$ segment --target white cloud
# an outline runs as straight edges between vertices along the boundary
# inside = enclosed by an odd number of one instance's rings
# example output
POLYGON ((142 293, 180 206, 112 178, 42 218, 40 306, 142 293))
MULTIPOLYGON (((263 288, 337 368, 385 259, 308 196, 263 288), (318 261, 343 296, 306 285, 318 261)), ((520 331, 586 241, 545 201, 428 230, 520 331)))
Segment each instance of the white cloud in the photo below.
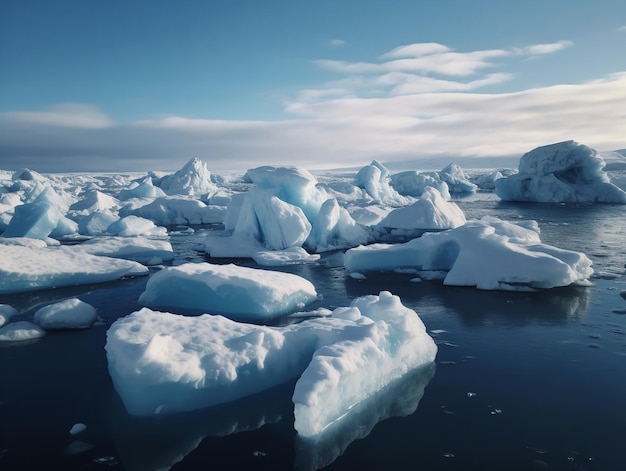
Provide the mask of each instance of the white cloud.
POLYGON ((540 55, 549 54, 569 47, 573 45, 573 42, 568 40, 562 40, 555 43, 541 44, 533 45, 514 49, 515 52, 519 54, 530 55, 540 55))
POLYGON ((299 165, 309 169, 366 164, 374 157, 383 161, 440 157, 436 164, 442 168, 452 161, 469 166, 471 156, 519 156, 537 146, 572 139, 601 150, 626 148, 622 123, 626 122, 626 72, 585 83, 529 89, 515 93, 483 94, 470 92, 417 94, 374 98, 321 99, 316 103, 292 102, 287 108, 301 118, 277 122, 205 120, 174 117, 96 128, 62 126, 52 127, 43 122, 18 120, 19 113, 0 113, 0 168, 29 167, 39 171, 51 171, 52 165, 61 170, 175 170, 190 158, 196 156, 206 160, 214 171, 241 170, 264 164, 299 165))
POLYGON ((99 110, 96 106, 88 104, 74 103, 62 103, 50 107, 50 109, 45 111, 21 111, 4 113, 14 120, 44 125, 52 126, 69 127, 91 129, 105 128, 113 125, 113 121, 99 110))
POLYGON ((447 46, 437 43, 416 43, 398 47, 391 50, 381 56, 382 59, 392 59, 406 57, 416 57, 433 54, 449 52, 451 50, 447 46))
POLYGON ((330 40, 330 46, 336 46, 336 47, 345 45, 346 43, 346 41, 342 39, 334 39, 330 40))

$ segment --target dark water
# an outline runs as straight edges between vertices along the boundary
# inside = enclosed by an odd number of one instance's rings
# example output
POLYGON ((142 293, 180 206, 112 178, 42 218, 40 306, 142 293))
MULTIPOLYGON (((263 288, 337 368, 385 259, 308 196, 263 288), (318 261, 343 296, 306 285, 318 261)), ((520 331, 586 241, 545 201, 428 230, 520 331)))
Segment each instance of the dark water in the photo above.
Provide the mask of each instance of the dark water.
MULTIPOLYGON (((311 308, 346 306, 356 297, 388 290, 401 297, 404 304, 416 310, 439 345, 436 365, 417 371, 378 394, 319 442, 300 440, 294 431, 291 398, 293 382, 225 406, 168 417, 137 418, 127 415, 108 377, 104 347, 108 326, 119 317, 134 312, 147 278, 19 296, 1 296, 0 301, 22 310, 20 318, 30 320, 37 307, 73 295, 95 306, 103 322, 86 331, 54 333, 32 343, 0 346, 0 470, 62 469, 173 470, 223 469, 306 470, 324 467, 333 470, 468 470, 626 470, 626 302, 619 293, 626 290, 626 208, 617 206, 508 204, 480 195, 458 203, 469 218, 495 215, 507 220, 537 219, 543 241, 563 248, 584 251, 594 262, 595 274, 590 287, 572 287, 535 293, 485 292, 469 288, 444 287, 438 282, 411 283, 408 276, 387 275, 360 281, 345 278, 340 254, 328 254, 317 264, 281 268, 311 280, 323 298, 311 308), (87 430, 73 437, 68 433, 73 423, 85 423, 87 430)), ((204 257, 192 249, 198 236, 173 238, 179 261, 201 261, 204 257)))

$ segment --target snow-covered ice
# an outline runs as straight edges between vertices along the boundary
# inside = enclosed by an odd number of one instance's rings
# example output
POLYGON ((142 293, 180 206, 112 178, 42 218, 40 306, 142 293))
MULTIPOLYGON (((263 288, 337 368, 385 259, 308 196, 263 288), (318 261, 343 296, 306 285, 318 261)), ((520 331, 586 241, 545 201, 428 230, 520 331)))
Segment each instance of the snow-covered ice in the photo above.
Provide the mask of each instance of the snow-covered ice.
POLYGON ((169 195, 195 195, 200 196, 210 194, 216 192, 218 188, 212 180, 212 176, 205 162, 197 158, 194 158, 189 161, 179 170, 173 174, 164 176, 157 182, 158 186, 169 195))
POLYGON ((403 244, 374 244, 351 249, 346 252, 345 266, 350 272, 361 273, 375 271, 396 271, 410 269, 430 279, 434 273, 438 278, 440 273, 444 273, 444 284, 458 286, 474 286, 480 289, 493 290, 513 290, 557 287, 586 282, 593 272, 589 258, 583 253, 561 249, 541 243, 538 230, 491 218, 479 221, 471 221, 457 228, 435 233, 428 233, 403 244))
POLYGON ((433 362, 438 348, 426 332, 424 325, 414 311, 402 305, 400 298, 384 291, 377 296, 371 295, 355 299, 350 308, 337 308, 332 316, 355 324, 344 329, 342 337, 317 348, 311 361, 296 383, 293 398, 296 429, 301 436, 314 436, 324 431, 328 425, 334 423, 355 405, 363 401, 383 387, 417 367, 433 362), (362 374, 366 369, 369 374, 362 374))
POLYGON ((21 245, 12 245, 0 244, 0 294, 20 292, 109 281, 129 276, 145 275, 149 273, 146 267, 136 262, 69 251, 61 247, 40 247, 21 245))
POLYGON ((135 415, 148 415, 196 409, 231 401, 272 387, 291 379, 298 378, 293 398, 296 409, 296 429, 304 436, 315 435, 340 418, 348 409, 409 371, 432 362, 438 349, 415 312, 403 306, 398 297, 383 291, 379 296, 368 296, 355 300, 350 307, 336 309, 330 317, 309 319, 282 327, 269 327, 235 322, 222 316, 206 315, 191 317, 155 311, 145 308, 115 322, 108 331, 106 347, 109 370, 115 387, 129 412, 135 415), (367 366, 369 375, 357 374, 357 365, 367 366), (320 400, 324 407, 314 407, 320 400))
POLYGON ((45 306, 37 310, 34 315, 34 322, 42 328, 46 330, 77 329, 82 329, 90 327, 96 322, 97 318, 96 309, 92 306, 84 302, 77 298, 71 298, 56 303, 45 306))
POLYGON ((446 201, 438 190, 432 187, 428 187, 423 190, 420 198, 414 203, 408 206, 395 209, 388 214, 378 225, 385 228, 408 229, 440 230, 454 228, 465 224, 466 220, 465 216, 461 209, 454 203, 446 201))
POLYGON ((45 330, 30 322, 26 321, 16 321, 8 324, 0 328, 0 343, 5 342, 18 342, 32 340, 45 336, 46 334, 45 330))
POLYGON ((233 264, 221 265, 206 263, 189 263, 177 266, 165 268, 156 273, 149 279, 145 290, 138 300, 144 306, 161 309, 170 309, 177 312, 198 314, 202 313, 221 314, 237 320, 252 321, 260 321, 297 311, 318 298, 315 287, 307 280, 299 276, 275 271, 242 267, 233 264))
POLYGON ((199 200, 179 195, 177 196, 160 197, 142 206, 135 208, 124 208, 120 211, 120 215, 125 216, 131 215, 141 217, 152 221, 157 224, 166 226, 184 224, 190 224, 194 225, 219 223, 223 222, 226 214, 226 207, 215 205, 207 205, 199 200))
POLYGON ((7 323, 11 318, 11 317, 15 316, 18 312, 15 308, 9 305, 5 304, 0 304, 0 327, 1 327, 7 323))
POLYGON ((626 192, 611 183, 609 177, 603 170, 605 163, 602 157, 596 150, 573 141, 566 141, 537 148, 523 155, 520 160, 518 173, 495 181, 495 189, 498 196, 504 200, 549 203, 561 202, 616 203, 626 204, 626 192))
POLYGON ((122 237, 131 237, 143 235, 146 236, 163 236, 167 235, 167 231, 165 227, 156 226, 153 221, 134 215, 129 215, 115 221, 108 226, 106 230, 108 234, 115 235, 122 237))
POLYGON ((304 249, 300 247, 292 247, 284 250, 264 251, 258 251, 253 254, 252 257, 259 265, 266 266, 280 266, 298 263, 303 263, 314 262, 320 259, 320 254, 310 254, 304 249))
POLYGON ((144 237, 122 237, 104 236, 91 239, 65 248, 68 253, 83 253, 132 260, 147 265, 156 265, 174 259, 174 251, 169 241, 161 239, 151 239, 144 237))

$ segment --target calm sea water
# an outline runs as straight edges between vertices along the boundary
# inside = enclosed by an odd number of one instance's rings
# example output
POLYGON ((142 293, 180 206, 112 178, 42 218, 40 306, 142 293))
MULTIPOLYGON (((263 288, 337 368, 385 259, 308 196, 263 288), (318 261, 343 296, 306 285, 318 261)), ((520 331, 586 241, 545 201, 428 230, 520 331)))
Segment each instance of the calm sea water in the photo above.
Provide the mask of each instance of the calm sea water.
MULTIPOLYGON (((291 399, 292 383, 225 406, 170 417, 136 418, 126 413, 108 375, 104 348, 108 326, 116 319, 138 309, 137 300, 148 278, 17 296, 0 296, 0 301, 27 310, 21 317, 29 321, 38 306, 74 295, 96 307, 104 322, 84 331, 54 333, 31 343, 0 347, 0 469, 155 470, 244 469, 257 470, 326 469, 335 470, 470 470, 626 470, 626 302, 619 293, 626 290, 626 207, 620 206, 509 204, 500 202, 490 194, 481 194, 458 203, 469 218, 495 215, 507 220, 538 220, 543 242, 586 253, 594 262, 593 286, 565 288, 536 293, 484 292, 469 288, 444 287, 438 282, 411 283, 408 276, 386 275, 359 281, 346 278, 339 254, 326 254, 319 263, 281 268, 311 280, 323 298, 311 308, 346 306, 356 297, 388 290, 401 297, 404 304, 416 310, 440 347, 436 364, 407 376, 361 406, 348 420, 319 442, 299 440, 294 430, 291 399), (84 423, 88 429, 74 437, 68 432, 75 423, 84 423)), ((204 260, 204 256, 193 249, 199 234, 172 237, 180 262, 204 260)))

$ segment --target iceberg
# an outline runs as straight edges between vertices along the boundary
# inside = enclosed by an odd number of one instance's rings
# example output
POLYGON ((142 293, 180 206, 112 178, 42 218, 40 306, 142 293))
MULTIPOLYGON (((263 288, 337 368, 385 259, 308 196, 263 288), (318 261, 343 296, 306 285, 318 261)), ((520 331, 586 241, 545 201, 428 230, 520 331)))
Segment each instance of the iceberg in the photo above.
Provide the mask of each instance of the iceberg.
POLYGON ((96 322, 97 318, 96 311, 94 307, 76 298, 71 298, 41 308, 34 313, 34 322, 42 328, 46 330, 75 329, 82 329, 90 327, 96 322))
POLYGON ((183 196, 169 196, 157 198, 151 202, 143 206, 132 209, 124 209, 120 211, 120 216, 125 216, 132 215, 148 219, 157 224, 166 226, 188 224, 194 225, 222 223, 224 220, 226 212, 226 208, 222 206, 208 205, 198 200, 183 196))
POLYGON ((435 233, 431 232, 403 244, 374 244, 351 249, 346 252, 344 264, 348 271, 357 274, 374 271, 412 271, 426 278, 441 277, 445 285, 470 286, 486 290, 522 290, 551 288, 586 282, 593 273, 591 260, 583 253, 561 249, 541 243, 537 230, 492 218, 484 220, 471 221, 457 228, 435 233))
POLYGON ((164 192, 169 195, 195 195, 199 196, 214 193, 219 189, 213 182, 211 174, 206 164, 198 158, 194 158, 189 161, 179 170, 172 175, 167 175, 161 178, 157 183, 164 192))
POLYGON ((404 171, 395 174, 390 177, 390 185, 400 194, 406 196, 418 197, 422 195, 426 188, 430 187, 434 188, 440 192, 444 199, 450 200, 450 192, 447 183, 442 180, 437 172, 404 171))
POLYGON ((398 208, 390 212, 383 220, 377 225, 384 228, 403 229, 441 230, 459 227, 467 222, 464 214, 460 208, 454 203, 449 202, 444 199, 439 191, 432 187, 428 187, 423 190, 421 197, 414 203, 409 206, 398 208))
POLYGON ((196 314, 205 313, 221 314, 234 319, 249 321, 260 321, 289 313, 301 308, 317 299, 317 294, 314 287, 308 280, 296 275, 274 271, 250 268, 233 265, 218 265, 207 263, 187 263, 179 266, 164 268, 151 277, 139 299, 139 303, 145 306, 162 309, 171 309, 175 312, 196 314))
POLYGON ((61 212, 51 203, 42 199, 41 201, 19 205, 14 208, 14 214, 2 235, 4 237, 25 237, 39 239, 44 239, 50 236, 57 237, 73 234, 78 232, 78 225, 61 214, 61 212))
POLYGON ((316 349, 311 361, 296 383, 293 398, 296 429, 301 436, 308 437, 318 435, 356 405, 364 401, 382 388, 418 367, 431 363, 435 358, 437 347, 426 331, 424 325, 414 311, 402 305, 399 297, 383 290, 378 296, 372 295, 356 298, 349 308, 337 308, 331 317, 344 319, 355 323, 344 328, 343 337, 316 349))
POLYGON ((135 415, 150 415, 192 410, 232 401, 300 377, 295 388, 293 400, 296 405, 296 429, 304 436, 312 436, 338 420, 351 407, 408 372, 433 362, 438 349, 415 312, 403 306, 398 297, 383 291, 379 296, 369 296, 355 300, 351 307, 337 308, 330 317, 309 319, 282 327, 274 327, 239 323, 219 315, 206 314, 192 317, 143 309, 114 322, 107 332, 106 350, 109 370, 114 386, 129 413, 135 415), (363 369, 356 370, 355 366, 367 364, 369 374, 363 375, 363 369))
POLYGON ((75 252, 63 247, 40 247, 21 245, 10 245, 0 244, 0 294, 13 293, 102 282, 114 280, 129 276, 148 275, 148 268, 136 262, 116 259, 75 252))
POLYGON ((336 199, 332 198, 325 201, 322 205, 312 225, 311 231, 305 242, 305 246, 315 252, 325 252, 333 250, 344 249, 362 244, 367 243, 370 238, 369 232, 355 221, 350 214, 345 208, 340 207, 336 199))
POLYGON ((603 170, 605 163, 601 155, 593 149, 573 141, 566 141, 537 148, 523 155, 520 160, 518 173, 495 180, 495 192, 504 201, 513 201, 551 203, 563 202, 568 203, 576 202, 595 203, 615 203, 626 204, 626 192, 611 183, 609 177, 603 170))
POLYGON ((139 183, 135 186, 131 188, 121 190, 119 194, 119 199, 123 201, 138 198, 142 199, 149 198, 157 198, 166 196, 165 192, 160 188, 154 186, 150 177, 146 177, 139 183))
POLYGON ((374 159, 371 164, 360 169, 354 180, 354 184, 359 188, 363 188, 373 201, 397 205, 404 205, 408 203, 408 198, 399 194, 390 184, 390 179, 389 170, 379 162, 374 159))

